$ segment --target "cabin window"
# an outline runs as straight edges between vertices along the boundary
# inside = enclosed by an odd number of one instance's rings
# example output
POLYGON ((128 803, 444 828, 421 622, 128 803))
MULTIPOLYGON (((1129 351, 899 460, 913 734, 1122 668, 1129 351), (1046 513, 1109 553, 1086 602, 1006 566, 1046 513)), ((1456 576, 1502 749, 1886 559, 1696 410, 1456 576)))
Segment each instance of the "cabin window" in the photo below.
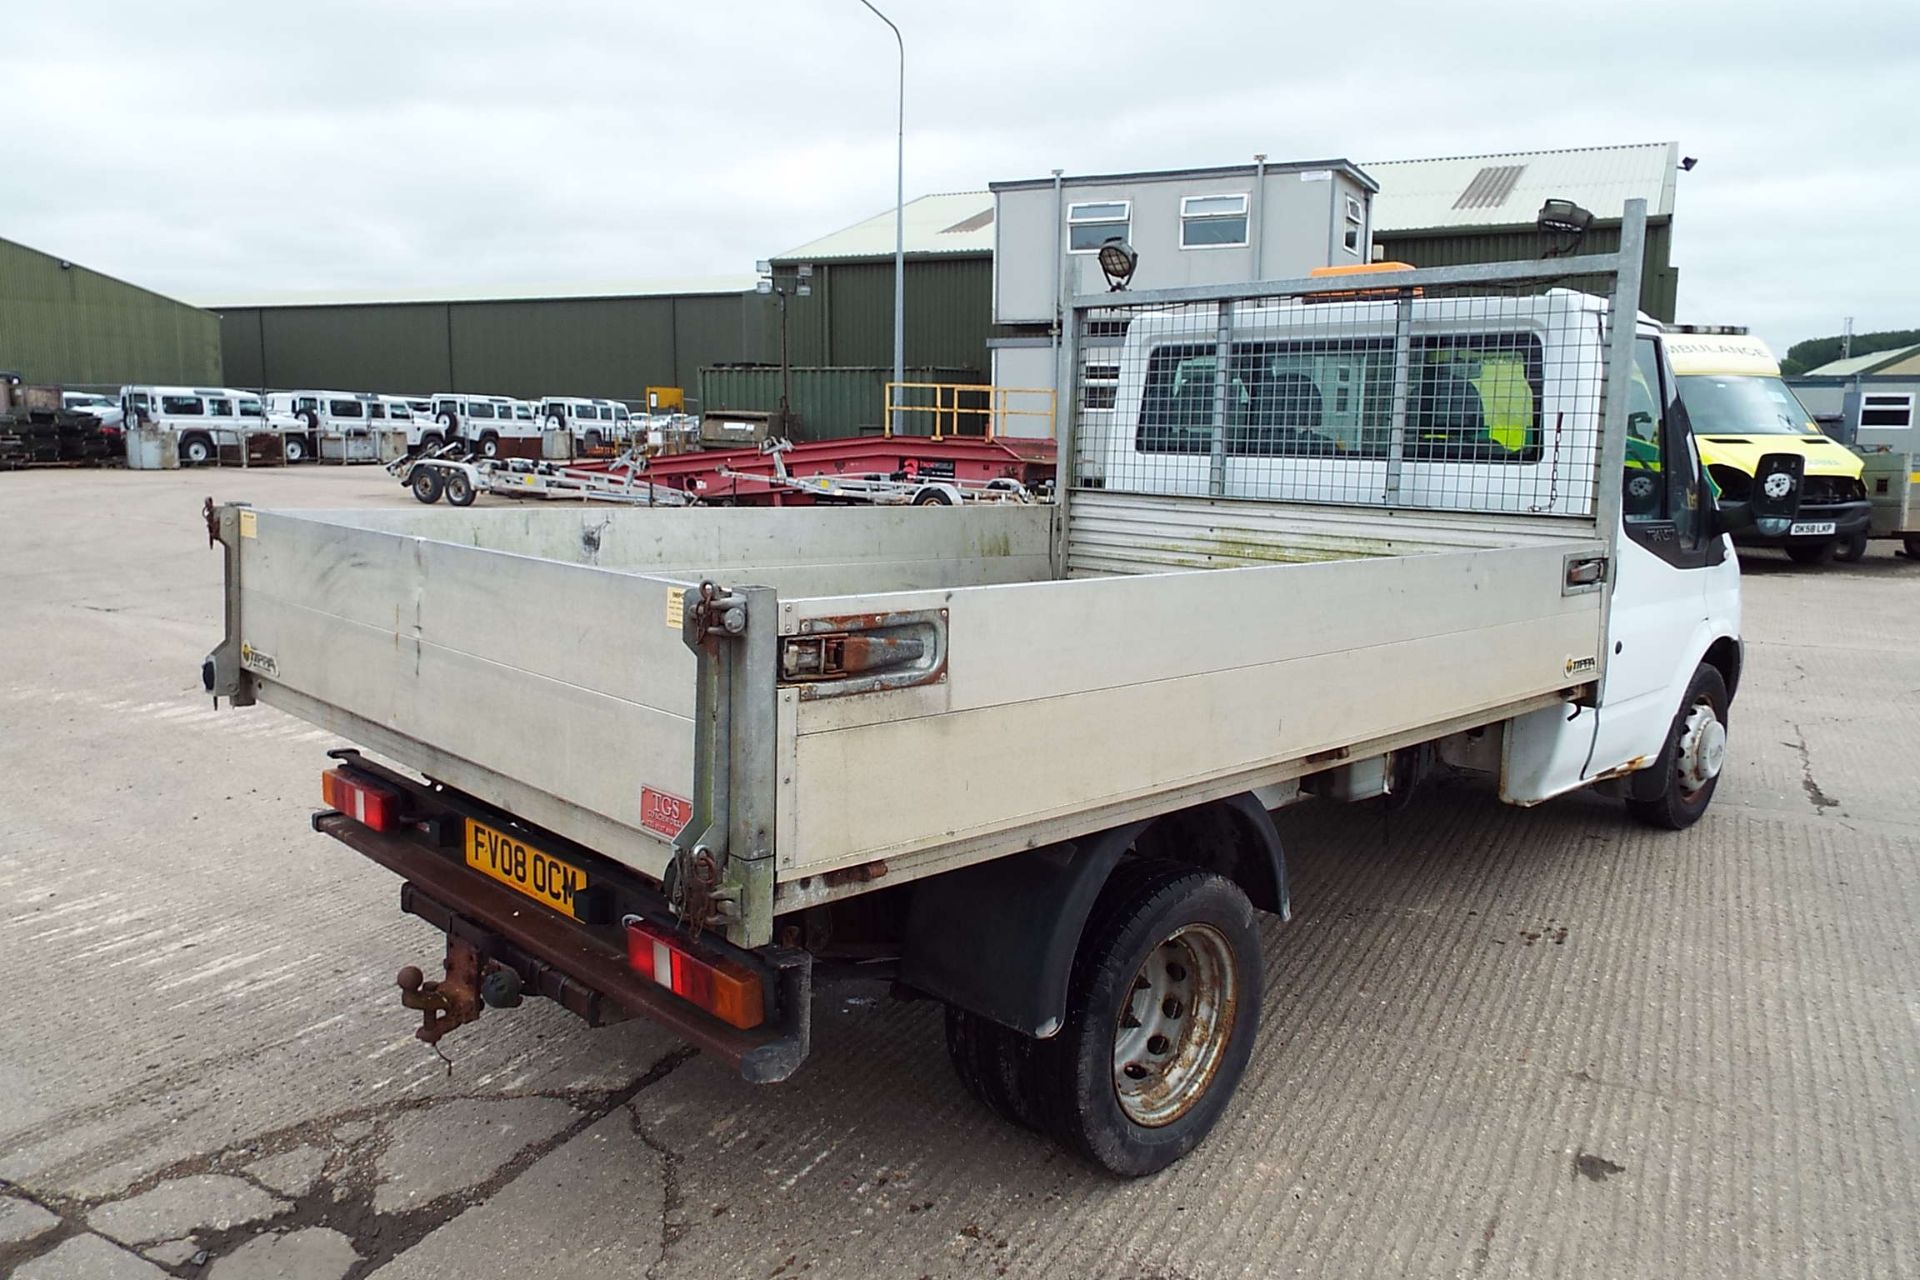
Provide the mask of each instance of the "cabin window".
POLYGON ((1913 394, 1887 393, 1864 393, 1861 401, 1860 424, 1861 428, 1888 429, 1905 429, 1912 426, 1913 394))
POLYGON ((1242 247, 1248 245, 1248 196, 1243 194, 1184 197, 1181 204, 1181 248, 1205 248, 1242 247))
POLYGON ((1073 253, 1094 253, 1111 238, 1127 239, 1130 235, 1130 201, 1110 201, 1071 204, 1068 208, 1069 251, 1073 253))

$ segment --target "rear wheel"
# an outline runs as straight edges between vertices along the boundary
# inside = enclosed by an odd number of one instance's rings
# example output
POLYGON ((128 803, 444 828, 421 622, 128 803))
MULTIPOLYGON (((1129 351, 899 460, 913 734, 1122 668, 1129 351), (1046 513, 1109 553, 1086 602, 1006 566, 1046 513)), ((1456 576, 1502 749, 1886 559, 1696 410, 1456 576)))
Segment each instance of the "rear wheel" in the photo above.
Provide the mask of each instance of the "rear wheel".
POLYGON ((970 1093, 1003 1120, 1037 1132, 1044 1127, 1034 1110, 1035 1102, 1032 1067, 1037 1042, 1025 1035, 950 1005, 946 1009, 945 1030, 946 1046, 957 1076, 970 1093))
POLYGON ((1794 563, 1805 566, 1816 566, 1824 564, 1834 557, 1837 547, 1837 540, 1830 539, 1814 542, 1787 543, 1785 549, 1789 557, 1794 563))
POLYGON ((1903 550, 1909 559, 1920 559, 1920 535, 1907 534, 1903 539, 1903 550))
POLYGON ((1260 950, 1250 902, 1230 880, 1177 863, 1133 858, 1118 867, 1094 907, 1077 953, 1063 1028, 1053 1039, 1033 1042, 1033 1111, 1061 1144, 1117 1175, 1135 1177, 1157 1172, 1191 1150, 1207 1135, 1226 1107, 1244 1071, 1257 1033, 1261 982, 1260 950))
POLYGON ((287 463, 292 464, 306 460, 307 454, 306 441, 304 436, 297 434, 288 434, 283 437, 284 458, 287 463))
POLYGON ((193 465, 202 465, 214 460, 215 450, 209 437, 193 433, 182 438, 179 444, 179 455, 182 462, 193 465))
POLYGON ((1676 831, 1693 825, 1706 811, 1714 793, 1726 753, 1729 697, 1720 671, 1704 663, 1696 669, 1671 728, 1667 743, 1654 767, 1666 771, 1665 792, 1655 799, 1628 799, 1629 811, 1643 823, 1676 831))
POLYGON ((425 505, 437 502, 442 495, 444 483, 441 471, 438 467, 417 467, 409 482, 409 486, 417 500, 425 505))
POLYGON ((466 473, 461 471, 449 471, 444 480, 444 495, 450 504, 460 507, 470 506, 475 500, 475 488, 472 481, 466 473))
POLYGON ((600 430, 594 429, 585 432, 585 447, 590 450, 598 450, 603 445, 603 438, 600 430))
POLYGON ((500 451, 499 437, 491 432, 481 437, 478 443, 478 451, 481 456, 488 458, 498 458, 500 451))
POLYGON ((1835 546, 1834 559, 1844 563, 1855 563, 1863 558, 1868 548, 1868 539, 1865 531, 1840 538, 1835 546))
POLYGON ((419 448, 422 453, 431 452, 442 447, 445 442, 443 436, 437 432, 427 432, 422 435, 419 448))

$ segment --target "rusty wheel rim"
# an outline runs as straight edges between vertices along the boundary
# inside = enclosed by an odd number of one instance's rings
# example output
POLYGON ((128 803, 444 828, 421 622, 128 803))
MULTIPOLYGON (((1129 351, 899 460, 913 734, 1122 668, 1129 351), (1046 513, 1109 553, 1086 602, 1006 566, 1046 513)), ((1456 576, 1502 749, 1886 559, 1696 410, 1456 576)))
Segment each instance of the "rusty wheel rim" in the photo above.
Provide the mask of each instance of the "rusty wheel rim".
POLYGON ((1239 983, 1232 951, 1223 934, 1208 924, 1185 924, 1152 949, 1136 975, 1119 1011, 1114 1039, 1113 1076, 1116 1095, 1123 1112, 1136 1124, 1158 1128, 1179 1119, 1204 1097, 1226 1054, 1239 983))

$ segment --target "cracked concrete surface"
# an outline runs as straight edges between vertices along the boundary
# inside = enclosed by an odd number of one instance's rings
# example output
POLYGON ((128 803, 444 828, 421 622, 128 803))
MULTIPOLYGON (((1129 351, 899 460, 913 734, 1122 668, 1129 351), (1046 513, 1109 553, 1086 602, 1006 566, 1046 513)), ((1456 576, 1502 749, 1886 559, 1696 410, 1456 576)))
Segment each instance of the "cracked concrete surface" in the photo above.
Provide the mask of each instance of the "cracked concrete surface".
POLYGON ((1283 813, 1298 917, 1268 924, 1263 1037, 1236 1102, 1210 1142, 1158 1179, 1119 1185, 978 1110, 951 1078, 933 1006, 821 999, 814 1060, 788 1085, 751 1089, 642 1022, 594 1032, 543 1002, 487 1017, 445 1041, 452 1069, 416 1041, 390 985, 396 967, 436 959, 432 932, 398 912, 392 877, 305 827, 330 736, 265 709, 214 712, 198 692, 198 660, 218 634, 219 567, 197 518, 202 496, 314 507, 409 503, 382 472, 318 468, 250 473, 37 472, 2 477, 0 659, 0 948, 13 967, 0 1022, 0 1276, 57 1277, 676 1276, 1327 1276, 1910 1275, 1920 1271, 1920 1228, 1908 1189, 1920 1174, 1920 1052, 1913 1035, 1920 844, 1920 566, 1884 552, 1812 573, 1762 553, 1747 563, 1748 674, 1733 709, 1729 772, 1707 820, 1677 837, 1639 829, 1594 796, 1515 812, 1470 789, 1434 787, 1400 814, 1310 806, 1283 813))

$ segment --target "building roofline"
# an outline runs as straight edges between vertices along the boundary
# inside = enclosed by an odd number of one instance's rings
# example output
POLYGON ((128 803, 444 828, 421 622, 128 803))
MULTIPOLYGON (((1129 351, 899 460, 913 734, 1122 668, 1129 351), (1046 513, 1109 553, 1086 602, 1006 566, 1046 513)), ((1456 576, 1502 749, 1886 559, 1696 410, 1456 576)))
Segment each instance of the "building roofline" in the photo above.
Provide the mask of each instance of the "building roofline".
POLYGON ((1456 161, 1508 159, 1531 156, 1577 154, 1600 151, 1644 150, 1660 147, 1671 149, 1677 146, 1676 142, 1663 140, 1650 142, 1627 144, 1604 144, 1593 146, 1548 148, 1485 153, 1468 153, 1457 155, 1411 158, 1396 160, 1366 162, 1369 168, 1382 168, 1399 165, 1428 164, 1456 161))
POLYGON ((367 306, 390 307, 424 307, 658 299, 732 297, 753 292, 752 284, 744 283, 739 287, 702 287, 679 290, 638 291, 613 289, 603 293, 566 293, 485 295, 393 298, 373 294, 363 297, 318 296, 307 298, 292 296, 273 299, 259 299, 206 305, 203 309, 217 315, 233 311, 280 310, 367 306))
MULTIPOLYGON (((1062 186, 1087 185, 1149 180, 1250 176, 1263 169, 1268 173, 1286 173, 1324 169, 1345 171, 1373 192, 1379 192, 1379 184, 1355 163, 1343 157, 1319 160, 1249 163, 1224 166, 1138 171, 1098 174, 1062 174, 1062 186)), ((1003 191, 1045 189, 1053 185, 1054 180, 1050 177, 990 182, 987 190, 996 194, 1003 191)))
MULTIPOLYGON (((850 263, 891 262, 895 256, 891 248, 882 252, 824 255, 774 256, 765 260, 773 265, 782 266, 805 264, 814 265, 836 265, 850 263)), ((992 258, 993 248, 976 246, 949 250, 927 249, 907 249, 903 259, 908 262, 932 260, 958 260, 972 258, 992 258)))
POLYGON ((67 269, 86 271, 91 276, 183 308, 211 313, 211 309, 178 298, 101 271, 69 258, 11 239, 0 237, 0 243, 49 260, 55 263, 67 263, 67 269))

